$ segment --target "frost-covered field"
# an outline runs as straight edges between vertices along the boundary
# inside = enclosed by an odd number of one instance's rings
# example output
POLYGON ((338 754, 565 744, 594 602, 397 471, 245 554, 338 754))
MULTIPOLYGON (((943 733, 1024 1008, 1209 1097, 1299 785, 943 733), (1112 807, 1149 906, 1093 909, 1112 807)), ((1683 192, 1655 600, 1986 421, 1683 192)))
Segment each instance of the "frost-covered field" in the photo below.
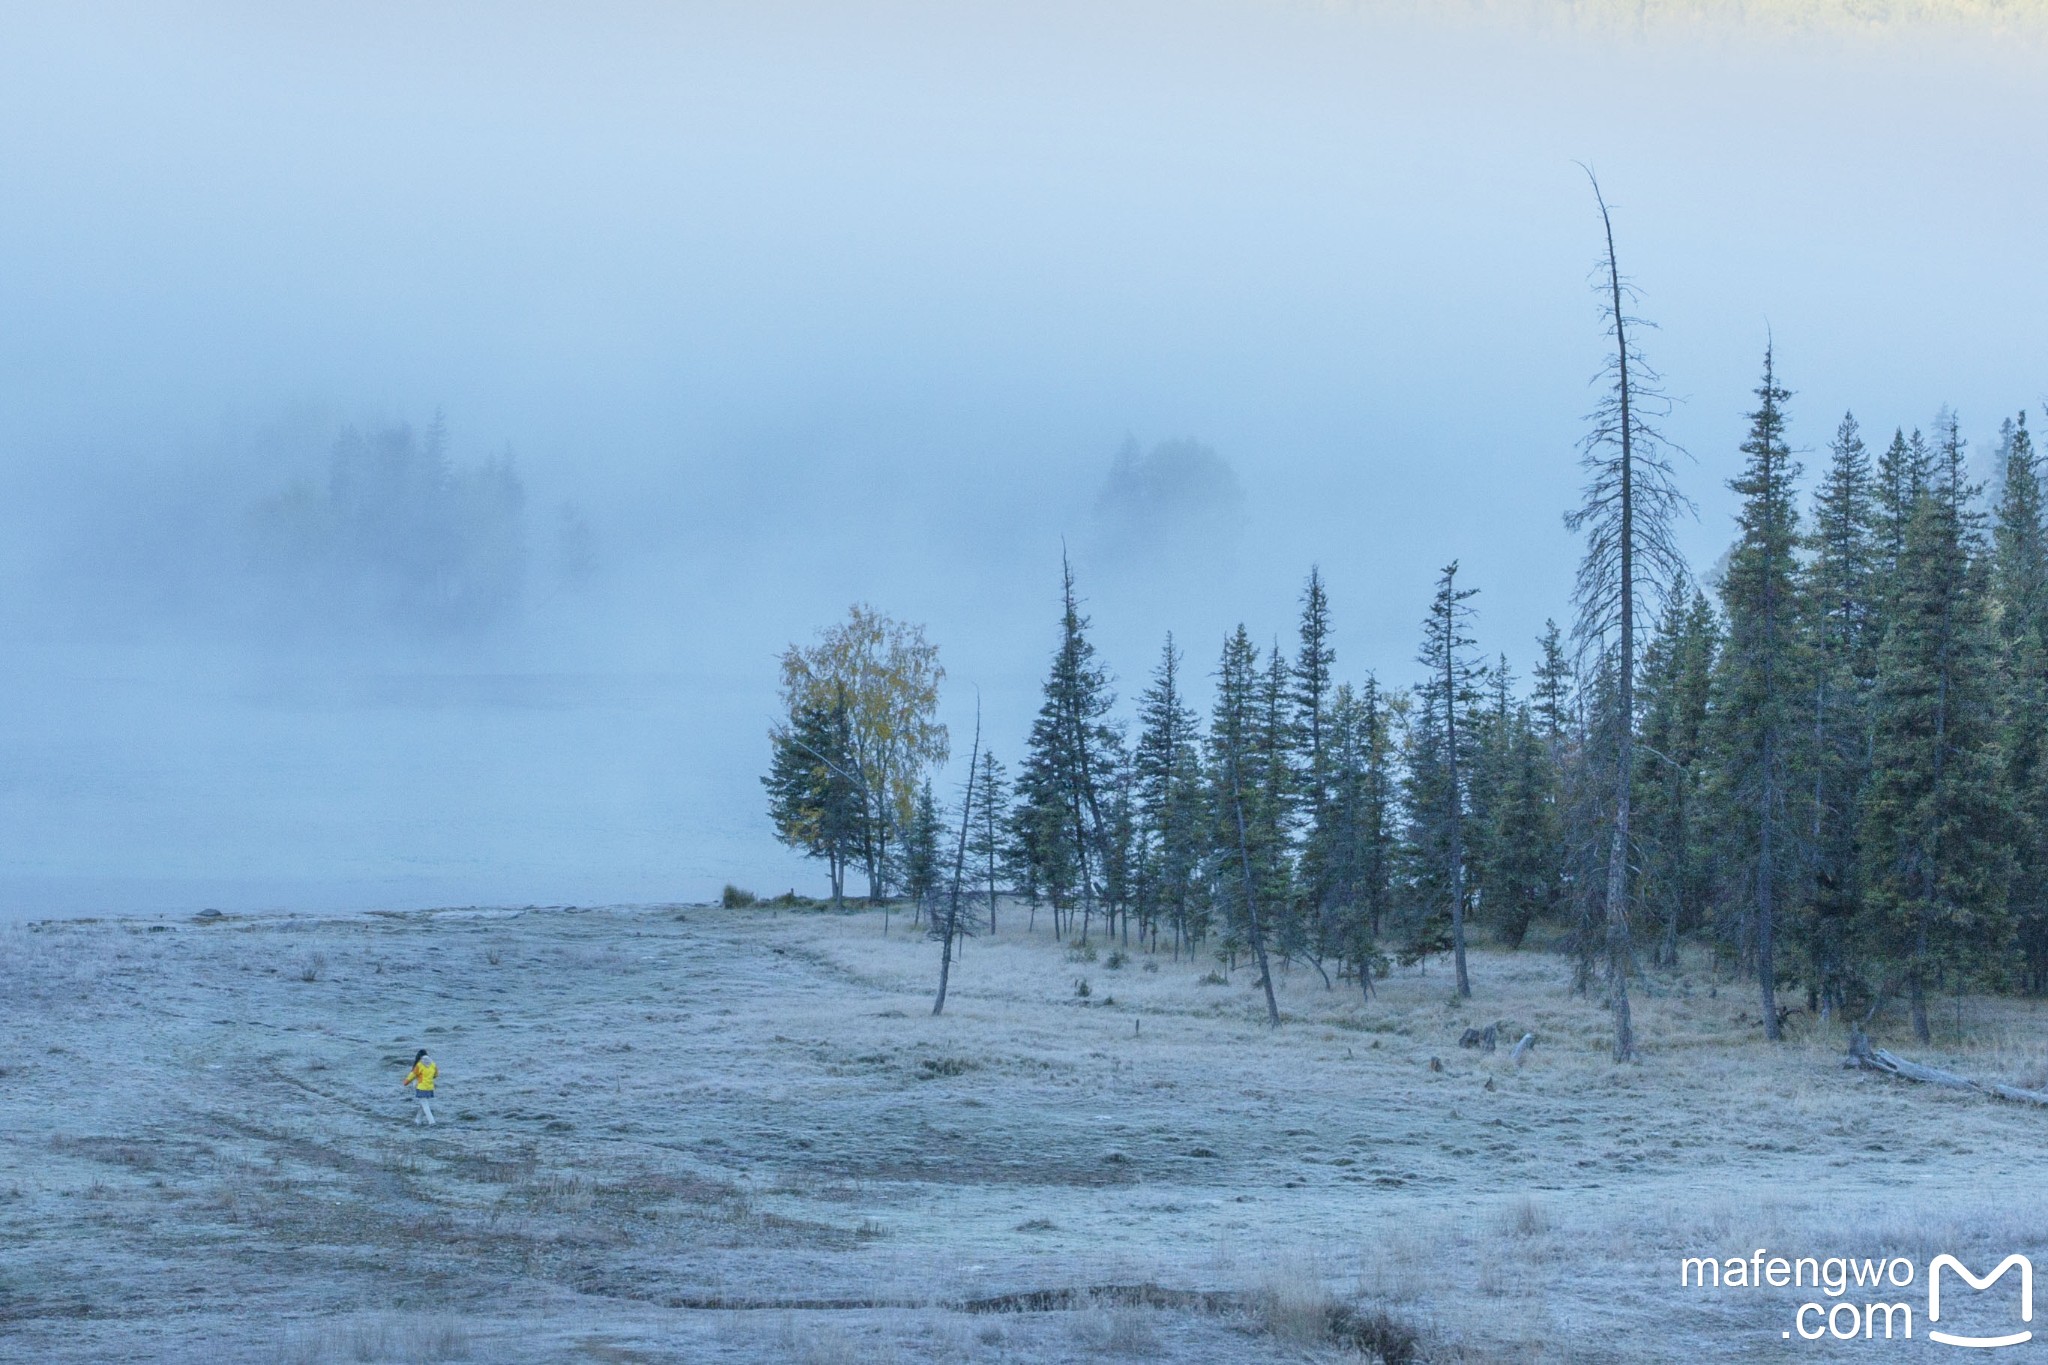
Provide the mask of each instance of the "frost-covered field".
MULTIPOLYGON (((1794 1024, 1795 1042, 1767 1050, 1739 992, 1696 972, 1663 980, 1638 1004, 1644 1063, 1618 1070, 1603 1059, 1605 1017, 1548 954, 1477 954, 1473 1003, 1452 1004, 1442 967, 1397 973, 1371 1003, 1299 969, 1281 983, 1285 1028, 1264 1029, 1248 971, 1216 985, 1210 961, 1076 955, 1006 908, 1002 935, 969 943, 943 1018, 928 1016, 937 952, 896 917, 886 938, 880 917, 663 907, 48 924, 0 930, 0 1356, 10 1360, 1295 1360, 1357 1358, 1345 1335, 1373 1338, 1379 1313, 1419 1335, 1420 1359, 1539 1360, 1828 1357, 1824 1347, 1780 1338, 1802 1293, 1679 1290, 1680 1255, 2031 1252, 2048 1258, 2041 1161, 2048 1115, 1969 1096, 1910 1089, 1837 1067, 1840 1037, 1794 1024), (441 1127, 416 1130, 398 1083, 418 1044, 442 1063, 441 1127), (1540 1038, 1524 1065, 1457 1046, 1465 1027, 1497 1021, 1540 1038)), ((1974 1000, 1942 1009, 1949 1037, 1916 1054, 1988 1077, 2041 1082, 2041 1012, 1974 1000)), ((1917 1357, 1920 1340, 1837 1348, 1917 1357)))

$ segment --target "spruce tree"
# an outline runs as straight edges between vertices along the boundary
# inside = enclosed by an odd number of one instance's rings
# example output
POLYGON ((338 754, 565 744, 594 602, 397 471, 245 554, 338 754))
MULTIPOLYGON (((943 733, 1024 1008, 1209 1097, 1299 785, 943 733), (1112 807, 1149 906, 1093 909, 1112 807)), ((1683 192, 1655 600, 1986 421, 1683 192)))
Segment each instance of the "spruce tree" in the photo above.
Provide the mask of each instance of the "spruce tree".
POLYGON ((1070 565, 1063 554, 1060 640, 1043 687, 1043 701, 1032 731, 1019 793, 1029 807, 1021 823, 1027 855, 1038 867, 1034 880, 1054 896, 1056 935, 1061 931, 1062 896, 1077 898, 1082 912, 1080 936, 1086 942, 1102 892, 1110 833, 1104 805, 1121 758, 1121 738, 1107 719, 1116 702, 1106 672, 1097 661, 1079 605, 1070 565))
POLYGON ((1493 832, 1496 841, 1489 918, 1505 946, 1519 949, 1533 923, 1553 911, 1561 899, 1561 828, 1555 790, 1556 780, 1549 749, 1529 707, 1520 704, 1509 723, 1493 832))
MULTIPOLYGON (((1843 417, 1831 446, 1828 469, 1816 492, 1801 582, 1803 629, 1808 654, 1806 844, 1810 866, 1806 904, 1799 915, 1810 1008, 1829 1015, 1846 1003, 1850 988, 1847 935, 1861 914, 1860 808, 1869 770, 1870 701, 1876 678, 1878 641, 1881 628, 1877 497, 1869 458, 1853 413, 1843 417)), ((1897 475, 1906 452, 1902 436, 1892 463, 1897 475)))
POLYGON ((1205 847, 1199 747, 1199 721, 1180 688, 1181 656, 1169 633, 1159 663, 1139 702, 1138 735, 1132 762, 1145 912, 1172 925, 1176 957, 1183 942, 1191 944, 1199 926, 1197 919, 1201 859, 1205 847))
POLYGON ((1241 623, 1223 646, 1209 737, 1210 807, 1216 817, 1212 844, 1217 865, 1214 881, 1226 918, 1229 946, 1249 949, 1255 960, 1271 1026, 1280 1022, 1270 967, 1267 938, 1272 907, 1268 899, 1286 852, 1270 836, 1281 825, 1277 813, 1264 808, 1271 788, 1260 771, 1262 715, 1260 695, 1266 672, 1260 668, 1257 649, 1241 623))
POLYGON ((1295 758, 1292 783, 1296 812, 1304 827, 1297 877, 1299 928, 1315 959, 1334 950, 1333 891, 1328 859, 1334 847, 1331 827, 1332 742, 1330 738, 1334 658, 1327 597, 1318 568, 1313 567, 1302 597, 1298 652, 1292 668, 1293 751, 1295 758))
POLYGON ((1888 622, 1892 613, 1891 593, 1905 555, 1909 524, 1928 484, 1932 464, 1921 432, 1916 429, 1909 438, 1902 429, 1895 429, 1893 440, 1880 458, 1875 489, 1876 507, 1873 550, 1880 610, 1888 622))
POLYGON ((845 874, 861 846, 867 812, 856 770, 848 719, 844 703, 825 705, 798 699, 791 720, 771 733, 773 747, 770 773, 761 780, 769 792, 770 814, 779 840, 827 863, 833 906, 842 906, 845 874))
POLYGON ((1324 878, 1328 948, 1357 971, 1362 991, 1370 998, 1373 978, 1385 962, 1376 940, 1391 890, 1392 846, 1385 773, 1386 719, 1375 682, 1369 676, 1362 690, 1342 683, 1334 691, 1329 711, 1328 764, 1330 787, 1321 822, 1311 830, 1310 843, 1324 878))
POLYGON ((1929 1041, 1926 995, 1943 974, 1983 968, 1987 956, 2004 946, 2003 896, 2007 853, 1996 744, 1995 651, 1987 613, 1988 577, 1962 440, 1952 417, 1944 415, 1934 464, 1909 516, 1888 600, 1890 618, 1880 651, 1873 721, 1873 759, 1863 841, 1870 909, 1863 938, 1892 986, 1904 985, 1916 1038, 1929 1041))
POLYGON ((1707 815, 1708 717, 1719 624, 1705 595, 1681 582, 1664 612, 1644 656, 1637 788, 1640 826, 1641 904, 1662 919, 1662 934, 1655 958, 1662 966, 1676 967, 1681 934, 1709 899, 1712 864, 1710 821, 1707 815))
MULTIPOLYGON (((1471 771, 1477 756, 1479 736, 1471 720, 1479 701, 1477 683, 1482 671, 1471 659, 1470 608, 1464 604, 1478 591, 1456 587, 1457 562, 1442 569, 1417 660, 1426 672, 1416 691, 1417 711, 1411 731, 1409 816, 1416 884, 1426 907, 1441 906, 1447 923, 1458 995, 1471 995, 1466 955, 1466 923, 1470 853, 1466 840, 1471 771)), ((1419 957, 1433 945, 1433 934, 1424 932, 1410 948, 1419 957)), ((1436 916, 1425 912, 1422 924, 1434 925, 1436 916)))
POLYGON ((1553 762, 1560 761, 1572 721, 1573 670, 1560 630, 1554 620, 1546 620, 1544 633, 1539 639, 1539 660, 1532 682, 1532 710, 1541 735, 1552 751, 1553 762))
POLYGON ((974 878, 987 897, 989 934, 996 934, 999 887, 1005 867, 1008 788, 1006 769, 991 749, 980 749, 978 776, 970 791, 971 803, 968 813, 968 831, 965 855, 974 878))
POLYGON ((2012 803, 2014 856, 2009 898, 2019 942, 2023 985, 2036 994, 2048 986, 2048 629, 2048 532, 2044 532, 2041 475, 2024 412, 2002 424, 1999 456, 2000 492, 1997 504, 1991 577, 1999 657, 2001 710, 1999 732, 2006 790, 2012 803))
POLYGON ((902 866, 899 881, 912 903, 914 924, 920 920, 941 884, 944 828, 931 782, 928 777, 917 788, 911 817, 899 846, 902 866))
POLYGON ((1270 851, 1261 863, 1260 900, 1269 912, 1267 935, 1287 963, 1315 959, 1319 951, 1314 941, 1312 917, 1302 898, 1294 864, 1295 826, 1301 796, 1297 784, 1297 735, 1290 698, 1290 667, 1276 640, 1260 673, 1252 769, 1260 789, 1251 836, 1256 846, 1270 851))
POLYGON ((1794 486, 1800 471, 1786 443, 1783 406, 1791 394, 1776 382, 1773 350, 1768 346, 1749 435, 1742 446, 1745 468, 1729 485, 1743 499, 1737 517, 1739 532, 1721 587, 1727 634, 1716 680, 1720 764, 1733 820, 1726 833, 1734 864, 1727 870, 1738 902, 1747 908, 1765 1035, 1775 1042, 1781 1035, 1776 999, 1778 922, 1800 858, 1793 778, 1803 690, 1798 674, 1795 580, 1798 521, 1794 486))

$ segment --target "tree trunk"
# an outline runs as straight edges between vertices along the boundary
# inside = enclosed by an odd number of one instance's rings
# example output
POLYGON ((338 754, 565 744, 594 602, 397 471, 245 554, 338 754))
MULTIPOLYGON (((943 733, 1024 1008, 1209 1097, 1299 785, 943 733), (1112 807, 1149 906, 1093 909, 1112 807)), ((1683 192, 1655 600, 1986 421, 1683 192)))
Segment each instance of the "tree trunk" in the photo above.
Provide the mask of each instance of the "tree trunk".
POLYGON ((1761 1009, 1766 1039, 1779 1042, 1782 1035, 1775 999, 1774 929, 1775 893, 1773 824, 1770 814, 1776 793, 1771 767, 1775 757, 1775 747, 1768 735, 1765 742, 1764 811, 1759 830, 1758 907, 1757 946, 1761 1009))
POLYGON ((1262 986, 1268 1007, 1270 1027, 1279 1027, 1280 1018, 1265 945, 1258 917, 1256 896, 1249 857, 1246 825, 1242 810, 1241 794, 1233 767, 1233 803, 1238 830, 1249 926, 1262 986))
POLYGON ((943 937, 942 950, 941 972, 932 1014, 937 1017, 942 1012, 948 989, 953 944, 951 932, 947 932, 943 937))
POLYGON ((1462 794, 1459 783, 1456 715, 1457 699, 1454 665, 1455 617, 1445 622, 1444 671, 1446 721, 1446 746, 1450 784, 1450 863, 1452 902, 1452 931, 1457 995, 1468 999, 1471 994, 1466 958, 1464 869, 1463 864, 1462 794))
POLYGON ((1621 452, 1619 491, 1620 533, 1619 537, 1618 596, 1620 648, 1618 690, 1619 755, 1616 808, 1608 872, 1607 941, 1615 1026, 1613 1055, 1617 1062, 1633 1060, 1634 1052, 1627 976, 1629 967, 1628 866, 1631 849, 1630 825, 1633 764, 1634 583, 1633 421, 1622 293, 1609 223, 1607 237, 1612 307, 1616 330, 1621 452))
POLYGON ((1632 1060, 1634 1056, 1631 1014, 1626 965, 1628 954, 1628 930, 1625 910, 1628 821, 1627 795, 1624 790, 1612 838, 1607 883, 1607 944, 1615 1030, 1613 1057, 1618 1063, 1632 1060))
POLYGON ((1909 976, 1909 996, 1912 1027, 1916 1040, 1925 1043, 1931 1041, 1925 990, 1925 967, 1927 955, 1927 939, 1926 912, 1924 908, 1916 913, 1914 956, 1909 976))
POLYGON ((962 806, 962 822, 950 884, 942 932, 942 957, 940 978, 932 1013, 936 1017, 942 1012, 946 997, 954 951, 954 939, 960 927, 961 905, 961 889, 968 832, 974 806, 974 790, 979 761, 980 709, 977 697, 976 722, 973 745, 967 770, 968 776, 962 806))

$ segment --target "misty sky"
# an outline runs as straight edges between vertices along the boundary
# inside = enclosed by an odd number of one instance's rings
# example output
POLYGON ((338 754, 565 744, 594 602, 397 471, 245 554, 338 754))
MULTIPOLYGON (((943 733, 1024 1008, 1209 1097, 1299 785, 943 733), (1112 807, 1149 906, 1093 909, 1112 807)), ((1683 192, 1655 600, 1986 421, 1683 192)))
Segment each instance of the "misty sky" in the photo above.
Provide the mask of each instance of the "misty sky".
POLYGON ((1566 604, 1576 547, 1561 528, 1601 341, 1586 278, 1600 245, 1581 160, 1599 170, 1666 382, 1703 520, 1684 535, 1702 572, 1728 541, 1729 478, 1769 329, 1810 466, 1848 407, 1875 442, 1952 404, 1981 457, 2003 416, 2048 400, 2048 32, 2037 5, 1996 6, 2016 19, 1833 24, 1832 5, 1654 5, 1581 5, 1210 4, 0 5, 0 912, 696 898, 730 878, 770 891, 822 880, 769 839, 760 790, 778 651, 861 600, 927 626, 951 674, 945 709, 963 751, 977 685, 997 752, 1015 758, 1053 638, 1063 536, 1121 690, 1134 694, 1170 628, 1204 674, 1227 627, 1290 636, 1307 566, 1321 564, 1336 611, 1340 674, 1405 684, 1432 578, 1454 556, 1475 588, 1481 644, 1527 670, 1532 636, 1566 604), (440 409, 458 465, 509 456, 525 492, 529 576, 519 612, 449 639, 283 630, 248 610, 250 509, 322 480, 341 429, 424 428, 440 409), (570 515, 589 528, 589 581, 553 572, 553 537, 570 515))

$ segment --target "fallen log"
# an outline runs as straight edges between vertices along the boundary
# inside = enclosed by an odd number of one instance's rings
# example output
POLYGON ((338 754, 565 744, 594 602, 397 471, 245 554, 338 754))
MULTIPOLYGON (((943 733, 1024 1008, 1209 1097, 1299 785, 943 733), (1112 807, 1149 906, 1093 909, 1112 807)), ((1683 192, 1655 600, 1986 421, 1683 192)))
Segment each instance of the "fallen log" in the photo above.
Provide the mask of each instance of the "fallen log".
POLYGON ((1489 1024, 1483 1031, 1475 1027, 1466 1028, 1459 1041, 1461 1047, 1479 1049, 1489 1054, 1496 1050, 1499 1036, 1499 1024, 1489 1024))
POLYGON ((1852 1034, 1847 1055, 1843 1061, 1844 1067, 1874 1070, 1902 1079, 1946 1088, 1979 1091, 2010 1101, 2048 1107, 2048 1092, 2034 1091, 2000 1083, 1979 1082, 1956 1073, 1914 1062, 1881 1048, 1874 1048, 1860 1029, 1852 1034))

